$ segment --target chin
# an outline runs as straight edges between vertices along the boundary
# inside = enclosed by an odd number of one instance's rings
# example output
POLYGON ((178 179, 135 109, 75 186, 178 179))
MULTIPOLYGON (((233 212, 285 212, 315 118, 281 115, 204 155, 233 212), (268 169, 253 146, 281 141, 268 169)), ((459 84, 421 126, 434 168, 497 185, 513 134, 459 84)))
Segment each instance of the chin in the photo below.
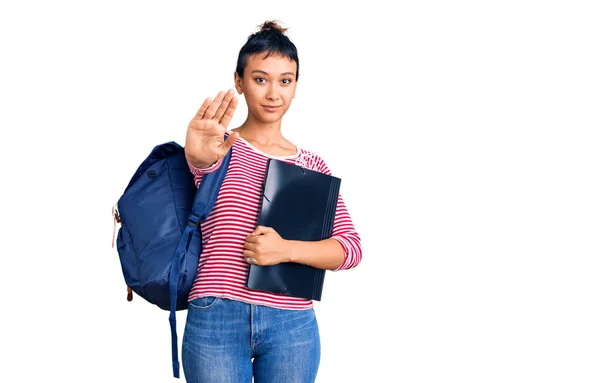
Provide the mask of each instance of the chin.
POLYGON ((276 122, 282 119, 283 115, 279 114, 262 114, 260 115, 259 116, 259 120, 266 123, 271 123, 276 122))

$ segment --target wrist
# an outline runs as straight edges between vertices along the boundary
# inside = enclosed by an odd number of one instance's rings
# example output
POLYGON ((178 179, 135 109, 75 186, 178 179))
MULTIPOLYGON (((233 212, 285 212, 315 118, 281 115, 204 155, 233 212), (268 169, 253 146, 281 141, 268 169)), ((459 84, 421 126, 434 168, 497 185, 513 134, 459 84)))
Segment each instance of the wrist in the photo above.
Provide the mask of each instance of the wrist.
POLYGON ((290 240, 285 240, 285 248, 284 252, 285 256, 284 257, 284 262, 291 262, 298 263, 297 260, 297 252, 294 251, 297 246, 295 246, 297 242, 298 241, 290 240))
POLYGON ((218 159, 212 162, 206 162, 205 163, 206 159, 199 159, 187 153, 185 153, 185 156, 188 163, 194 167, 198 169, 204 169, 208 168, 212 166, 217 162, 218 162, 218 159))
POLYGON ((211 163, 202 163, 197 166, 196 167, 200 169, 207 169, 215 165, 217 161, 215 161, 211 163))
POLYGON ((216 161, 209 163, 201 161, 200 161, 190 157, 187 157, 187 162, 192 166, 197 169, 202 170, 208 169, 214 166, 218 161, 217 159, 216 161))

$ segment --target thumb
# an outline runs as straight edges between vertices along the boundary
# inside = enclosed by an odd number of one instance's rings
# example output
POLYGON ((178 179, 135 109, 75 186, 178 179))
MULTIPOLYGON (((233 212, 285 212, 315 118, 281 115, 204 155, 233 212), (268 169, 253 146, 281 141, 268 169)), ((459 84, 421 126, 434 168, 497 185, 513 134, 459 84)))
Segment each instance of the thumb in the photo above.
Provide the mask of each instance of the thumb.
POLYGON ((229 147, 233 146, 233 145, 239 136, 239 133, 237 132, 231 132, 228 136, 225 142, 229 147))
POLYGON ((234 144, 238 137, 239 137, 239 133, 237 132, 233 132, 229 134, 227 138, 224 142, 221 147, 222 148, 223 156, 227 153, 234 144))
POLYGON ((266 234, 272 231, 272 229, 268 227, 262 226, 259 225, 251 234, 251 236, 257 236, 266 234))

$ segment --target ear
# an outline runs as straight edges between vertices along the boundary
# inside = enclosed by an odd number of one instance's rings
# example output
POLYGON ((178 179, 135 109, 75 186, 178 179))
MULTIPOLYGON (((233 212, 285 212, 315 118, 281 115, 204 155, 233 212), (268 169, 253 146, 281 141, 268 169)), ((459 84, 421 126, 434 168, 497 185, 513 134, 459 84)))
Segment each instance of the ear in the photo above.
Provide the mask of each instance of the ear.
POLYGON ((239 95, 243 93, 242 82, 242 78, 240 77, 239 76, 237 72, 234 72, 234 81, 235 87, 239 95))

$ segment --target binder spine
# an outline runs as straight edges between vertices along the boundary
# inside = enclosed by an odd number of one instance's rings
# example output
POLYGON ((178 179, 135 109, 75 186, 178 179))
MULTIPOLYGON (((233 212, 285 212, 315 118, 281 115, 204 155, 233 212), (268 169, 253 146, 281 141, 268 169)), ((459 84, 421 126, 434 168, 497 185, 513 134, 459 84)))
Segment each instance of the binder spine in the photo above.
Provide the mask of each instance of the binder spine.
POLYGON ((321 299, 322 292, 324 281, 325 274, 325 270, 320 269, 319 268, 315 274, 315 276, 313 286, 313 294, 312 299, 315 300, 320 301, 321 299))
MULTIPOLYGON (((339 193, 341 183, 341 179, 332 176, 326 208, 325 219, 323 223, 321 239, 326 239, 331 237, 333 232, 333 228, 339 193)), ((320 269, 315 275, 313 286, 313 300, 320 301, 324 282, 325 270, 320 269)))
POLYGON ((333 232, 333 227, 337 205, 338 198, 341 181, 342 180, 338 178, 332 177, 330 186, 329 191, 329 197, 327 202, 325 219, 323 224, 322 231, 322 239, 326 239, 331 237, 333 232))

